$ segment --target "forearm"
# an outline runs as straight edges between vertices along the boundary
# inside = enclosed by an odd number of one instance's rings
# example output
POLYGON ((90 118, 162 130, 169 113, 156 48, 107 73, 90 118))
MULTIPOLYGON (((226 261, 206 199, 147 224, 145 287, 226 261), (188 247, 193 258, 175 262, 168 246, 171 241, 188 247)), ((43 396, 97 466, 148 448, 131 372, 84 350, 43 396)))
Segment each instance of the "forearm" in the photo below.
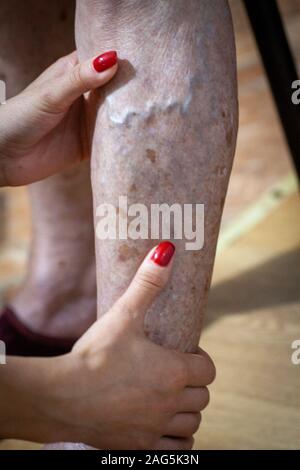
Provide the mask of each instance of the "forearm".
POLYGON ((65 431, 64 427, 60 421, 56 416, 55 410, 59 407, 60 400, 57 391, 66 368, 67 361, 56 358, 37 358, 7 357, 7 364, 0 366, 0 438, 14 438, 34 441, 35 442, 50 442, 56 439, 59 433, 62 439, 65 431))

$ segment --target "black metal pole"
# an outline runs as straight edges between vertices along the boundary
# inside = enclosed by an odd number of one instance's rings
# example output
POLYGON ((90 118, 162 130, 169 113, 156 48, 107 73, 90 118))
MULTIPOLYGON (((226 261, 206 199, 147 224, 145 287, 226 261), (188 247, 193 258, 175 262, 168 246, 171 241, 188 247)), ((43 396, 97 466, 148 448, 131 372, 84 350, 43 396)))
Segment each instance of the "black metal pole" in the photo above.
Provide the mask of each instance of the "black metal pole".
POLYGON ((292 103, 291 97, 293 92, 292 85, 293 81, 298 79, 296 67, 292 55, 276 0, 244 0, 245 5, 266 72, 285 134, 286 138, 299 180, 300 180, 300 104, 296 105, 292 103))

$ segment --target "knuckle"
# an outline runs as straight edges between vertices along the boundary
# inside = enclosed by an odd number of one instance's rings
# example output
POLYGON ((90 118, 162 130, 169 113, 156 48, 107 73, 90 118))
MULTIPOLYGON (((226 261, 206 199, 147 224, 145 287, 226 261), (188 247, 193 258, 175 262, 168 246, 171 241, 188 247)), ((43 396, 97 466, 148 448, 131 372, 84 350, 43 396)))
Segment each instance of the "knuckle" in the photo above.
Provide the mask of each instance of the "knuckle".
POLYGON ((69 61, 68 61, 66 56, 65 56, 58 58, 54 63, 53 65, 55 65, 57 69, 62 70, 67 66, 69 66, 69 61))
POLYGON ((181 358, 178 357, 175 362, 173 369, 171 370, 170 377, 170 382, 172 387, 176 390, 180 390, 186 387, 186 386, 188 382, 188 373, 185 361, 181 358))
POLYGON ((174 447, 174 450, 191 450, 194 444, 194 439, 193 437, 189 437, 191 438, 178 439, 174 447))
POLYGON ((201 391, 201 397, 200 404, 201 402, 199 409, 201 410, 205 409, 208 405, 210 400, 210 393, 207 387, 203 387, 201 391))
POLYGON ((177 397, 176 396, 167 394, 164 398, 163 402, 164 406, 164 407, 163 411, 166 412, 171 415, 176 414, 179 408, 178 401, 177 397))
POLYGON ((81 67, 79 66, 75 66, 71 71, 69 75, 69 77, 71 84, 81 88, 81 89, 85 89, 89 87, 88 86, 87 82, 83 76, 81 67))
POLYGON ((216 369, 214 364, 211 358, 207 355, 200 355, 198 356, 194 356, 190 358, 193 362, 191 365, 191 370, 194 370, 195 376, 197 379, 199 386, 209 385, 215 380, 216 374, 216 369))
POLYGON ((193 436, 198 430, 201 422, 201 414, 200 412, 198 413, 190 413, 185 416, 184 427, 184 432, 183 436, 187 438, 189 438, 193 436))
POLYGON ((164 281, 158 276, 154 273, 147 271, 143 271, 141 272, 140 272, 135 281, 139 284, 138 285, 148 290, 153 291, 161 290, 164 286, 164 281))
POLYGON ((60 98, 60 91, 59 87, 51 86, 51 82, 46 84, 42 84, 36 92, 37 94, 38 102, 37 107, 38 111, 44 114, 49 115, 55 115, 53 116, 59 115, 65 112, 66 108, 63 101, 60 98))
POLYGON ((53 91, 47 89, 43 89, 41 92, 39 102, 39 111, 49 114, 49 113, 54 114, 59 114, 61 113, 61 109, 58 105, 57 100, 53 91))
POLYGON ((184 443, 184 447, 183 450, 192 450, 194 443, 194 439, 193 437, 189 437, 191 438, 186 439, 184 443))
POLYGON ((208 361, 208 376, 207 385, 213 383, 216 377, 216 368, 212 360, 212 359, 209 358, 208 361))
POLYGON ((196 433, 199 428, 201 421, 201 413, 194 413, 191 417, 190 425, 191 433, 192 434, 196 433))

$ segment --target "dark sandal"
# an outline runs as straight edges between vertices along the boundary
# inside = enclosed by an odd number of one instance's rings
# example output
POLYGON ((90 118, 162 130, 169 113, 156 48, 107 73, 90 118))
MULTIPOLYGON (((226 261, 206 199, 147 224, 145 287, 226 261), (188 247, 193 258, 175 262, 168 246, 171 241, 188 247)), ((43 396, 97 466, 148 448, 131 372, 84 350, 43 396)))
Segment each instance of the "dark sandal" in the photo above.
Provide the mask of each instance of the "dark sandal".
POLYGON ((6 355, 39 357, 49 357, 62 355, 70 352, 77 339, 69 338, 55 338, 42 335, 32 331, 19 320, 11 308, 6 306, 0 315, 0 339, 6 344, 6 355))

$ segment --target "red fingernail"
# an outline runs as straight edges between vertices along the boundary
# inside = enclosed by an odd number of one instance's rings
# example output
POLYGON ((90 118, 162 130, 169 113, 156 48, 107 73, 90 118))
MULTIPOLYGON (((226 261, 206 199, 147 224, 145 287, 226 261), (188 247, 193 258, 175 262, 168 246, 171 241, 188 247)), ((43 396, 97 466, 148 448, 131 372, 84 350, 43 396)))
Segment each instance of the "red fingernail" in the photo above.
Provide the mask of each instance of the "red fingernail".
POLYGON ((112 67, 113 66, 117 63, 117 52, 115 51, 109 51, 95 58, 93 62, 93 66, 96 71, 100 73, 112 67))
POLYGON ((175 252, 175 247, 171 242, 167 241, 162 241, 157 247, 151 257, 152 260, 157 264, 164 267, 168 265, 172 258, 175 252))

